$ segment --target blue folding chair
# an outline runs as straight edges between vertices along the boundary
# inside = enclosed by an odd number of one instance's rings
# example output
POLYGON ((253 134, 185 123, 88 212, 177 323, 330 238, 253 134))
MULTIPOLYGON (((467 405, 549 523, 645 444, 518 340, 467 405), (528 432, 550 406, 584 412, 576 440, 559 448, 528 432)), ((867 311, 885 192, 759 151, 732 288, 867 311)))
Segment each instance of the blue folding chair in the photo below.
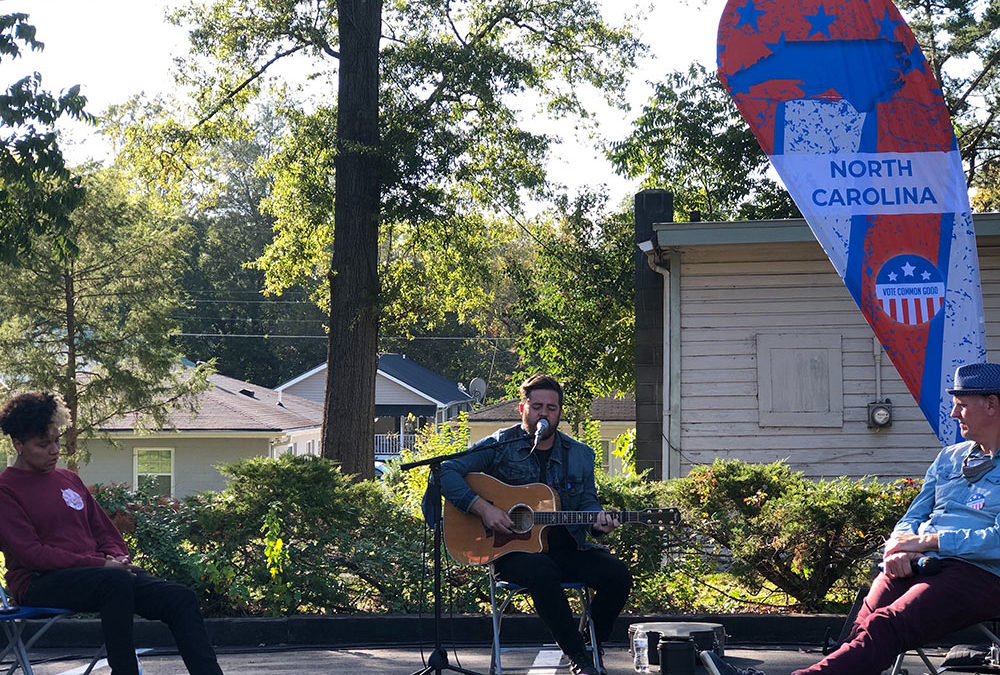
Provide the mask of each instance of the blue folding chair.
POLYGON ((10 603, 4 588, 0 584, 0 624, 7 639, 7 644, 0 654, 0 663, 10 654, 14 654, 14 661, 7 671, 7 675, 11 675, 19 666, 24 675, 33 675, 28 650, 59 618, 75 613, 70 610, 57 608, 15 606, 10 603), (23 633, 27 625, 27 620, 43 619, 44 623, 31 637, 26 644, 23 639, 23 633))
MULTIPOLYGON (((980 623, 975 626, 989 642, 989 653, 984 665, 988 670, 982 671, 972 669, 966 672, 996 672, 1000 664, 1000 638, 986 623, 996 623, 993 621, 980 623)), ((922 647, 912 650, 920 658, 927 669, 923 675, 937 675, 951 669, 947 668, 938 668, 930 660, 922 647)), ((897 656, 889 675, 904 675, 910 671, 903 667, 903 661, 908 652, 903 652, 897 656)), ((958 670, 965 670, 974 666, 963 666, 958 670)))
MULTIPOLYGON (((14 660, 7 670, 5 675, 12 675, 19 667, 24 675, 34 675, 28 652, 31 648, 58 619, 77 613, 69 609, 27 606, 16 606, 10 603, 4 588, 0 583, 0 624, 7 639, 7 644, 0 653, 0 664, 12 653, 14 660), (26 643, 23 639, 23 634, 29 620, 42 620, 42 624, 31 636, 26 643)), ((89 675, 106 652, 103 643, 82 675, 89 675)))
MULTIPOLYGON (((516 584, 499 579, 496 575, 494 567, 490 563, 489 571, 493 632, 490 675, 503 675, 502 652, 520 649, 515 647, 501 648, 500 634, 504 611, 518 594, 526 593, 527 589, 516 584)), ((589 637, 588 649, 591 653, 595 668, 601 673, 602 665, 600 650, 594 646, 598 644, 594 625, 590 611, 591 589, 581 582, 569 582, 561 584, 564 591, 576 591, 579 595, 582 610, 579 626, 581 633, 589 637)), ((531 667, 517 669, 530 671, 531 667)))

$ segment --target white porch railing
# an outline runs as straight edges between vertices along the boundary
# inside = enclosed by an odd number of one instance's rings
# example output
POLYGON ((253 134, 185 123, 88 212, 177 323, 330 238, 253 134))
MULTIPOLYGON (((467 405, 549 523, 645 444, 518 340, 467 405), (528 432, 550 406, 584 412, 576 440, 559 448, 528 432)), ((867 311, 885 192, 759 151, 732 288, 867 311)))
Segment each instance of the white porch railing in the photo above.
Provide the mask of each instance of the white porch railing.
POLYGON ((416 438, 416 434, 376 434, 374 438, 374 454, 376 459, 384 459, 398 456, 402 449, 412 449, 416 438))

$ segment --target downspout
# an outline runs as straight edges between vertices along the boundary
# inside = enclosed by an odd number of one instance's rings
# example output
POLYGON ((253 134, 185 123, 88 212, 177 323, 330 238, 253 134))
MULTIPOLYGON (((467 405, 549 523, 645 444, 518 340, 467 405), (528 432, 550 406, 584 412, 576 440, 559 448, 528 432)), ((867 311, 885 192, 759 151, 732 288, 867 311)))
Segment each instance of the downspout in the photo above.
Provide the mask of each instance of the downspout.
POLYGON ((875 389, 876 393, 875 400, 879 402, 883 401, 882 396, 881 363, 882 348, 880 343, 878 337, 873 336, 873 351, 875 371, 875 389))
POLYGON ((680 446, 680 306, 680 252, 670 251, 667 255, 667 266, 660 265, 652 254, 647 258, 651 269, 663 277, 663 324, 662 331, 664 342, 663 348, 662 383, 663 394, 662 401, 662 422, 663 436, 661 446, 662 480, 680 477, 681 465, 680 453, 676 451, 680 446))

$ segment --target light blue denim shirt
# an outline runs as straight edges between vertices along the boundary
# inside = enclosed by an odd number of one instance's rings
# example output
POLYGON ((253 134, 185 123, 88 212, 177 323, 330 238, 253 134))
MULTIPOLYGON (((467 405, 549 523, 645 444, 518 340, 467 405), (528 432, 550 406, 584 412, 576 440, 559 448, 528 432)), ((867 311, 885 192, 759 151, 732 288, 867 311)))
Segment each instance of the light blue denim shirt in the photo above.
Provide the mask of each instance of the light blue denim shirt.
POLYGON ((940 557, 960 558, 1000 577, 1000 566, 1000 463, 973 484, 962 476, 962 461, 973 451, 980 452, 975 442, 967 441, 943 449, 926 472, 923 487, 893 531, 915 534, 937 533, 940 557))
MULTIPOLYGON (((540 466, 537 455, 530 452, 534 441, 519 424, 496 432, 472 445, 470 454, 444 462, 440 468, 440 481, 443 494, 454 505, 466 513, 478 497, 463 478, 469 472, 483 472, 513 486, 539 482, 540 466)), ((601 511, 602 507, 597 498, 594 475, 595 453, 590 447, 556 430, 556 436, 546 469, 546 483, 558 493, 562 511, 601 511)), ((586 540, 590 525, 566 526, 579 548, 593 548, 595 544, 586 540)))

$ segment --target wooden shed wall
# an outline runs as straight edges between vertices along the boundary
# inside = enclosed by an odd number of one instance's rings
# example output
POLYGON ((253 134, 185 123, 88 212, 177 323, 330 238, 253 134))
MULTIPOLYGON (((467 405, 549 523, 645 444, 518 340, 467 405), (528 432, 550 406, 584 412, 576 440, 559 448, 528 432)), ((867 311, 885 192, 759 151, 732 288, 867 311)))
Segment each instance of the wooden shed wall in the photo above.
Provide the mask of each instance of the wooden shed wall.
MULTIPOLYGON (((877 398, 873 333, 817 242, 745 246, 700 246, 681 249, 680 299, 681 419, 681 476, 694 464, 711 462, 717 457, 766 462, 784 459, 810 477, 877 475, 882 478, 921 477, 941 446, 884 352, 880 366, 882 396, 893 401, 894 423, 881 431, 867 427, 867 404, 877 398), (757 346, 759 335, 786 336, 791 343, 805 335, 840 336, 843 408, 841 427, 760 426, 757 346)), ((1000 353, 1000 238, 980 239, 979 246, 990 355, 1000 353)))

